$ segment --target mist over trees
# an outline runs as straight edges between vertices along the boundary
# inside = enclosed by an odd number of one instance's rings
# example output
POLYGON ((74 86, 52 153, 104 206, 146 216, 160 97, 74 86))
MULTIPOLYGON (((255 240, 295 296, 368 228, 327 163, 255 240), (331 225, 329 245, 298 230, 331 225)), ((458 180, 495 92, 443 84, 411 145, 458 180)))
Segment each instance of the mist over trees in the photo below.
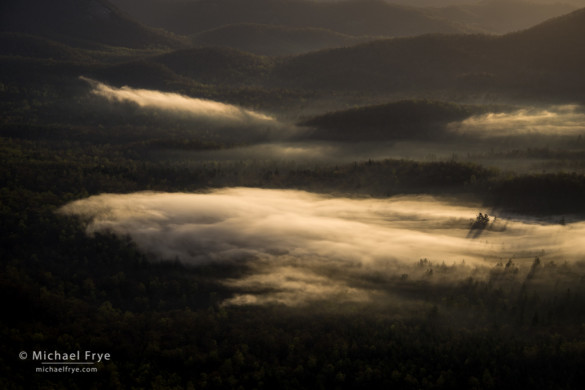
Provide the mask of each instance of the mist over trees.
POLYGON ((585 210, 584 40, 585 11, 577 1, 558 4, 527 2, 414 2, 408 5, 377 1, 254 1, 13 0, 0 4, 0 290, 6 301, 0 327, 0 384, 9 389, 51 388, 174 389, 307 388, 578 388, 583 382, 585 299, 582 233, 585 210), (95 364, 98 373, 64 375, 35 372, 40 363, 18 354, 39 351, 70 353, 80 350, 112 354, 112 360, 95 364), (64 215, 64 207, 103 202, 86 213, 64 215), (172 236, 153 251, 135 238, 148 231, 151 245, 172 236), (156 203, 131 202, 136 194, 145 194, 156 203), (116 216, 127 222, 128 234, 119 233, 116 216), (158 221, 163 228, 147 230, 141 221, 158 221), (162 249, 176 243, 174 255, 161 256, 162 249), (184 196, 185 204, 158 200, 184 196))

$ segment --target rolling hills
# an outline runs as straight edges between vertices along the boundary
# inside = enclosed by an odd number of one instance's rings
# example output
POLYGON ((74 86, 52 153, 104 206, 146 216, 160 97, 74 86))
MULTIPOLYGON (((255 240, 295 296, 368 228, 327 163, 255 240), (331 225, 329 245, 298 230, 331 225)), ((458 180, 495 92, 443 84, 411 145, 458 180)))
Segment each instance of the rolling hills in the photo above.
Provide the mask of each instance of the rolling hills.
POLYGON ((254 105, 274 107, 274 101, 281 101, 283 90, 293 98, 309 94, 316 99, 330 99, 334 94, 337 107, 342 109, 345 99, 353 99, 354 103, 360 105, 397 99, 418 98, 480 102, 487 100, 491 102, 515 100, 546 101, 583 101, 582 91, 585 87, 585 55, 578 49, 585 45, 585 8, 548 21, 526 30, 502 36, 475 34, 468 35, 430 34, 414 37, 383 39, 347 47, 322 50, 299 55, 276 58, 270 58, 227 48, 211 47, 190 48, 147 57, 121 65, 108 65, 97 73, 108 76, 102 80, 119 85, 125 81, 135 87, 148 88, 159 85, 191 94, 193 83, 219 87, 223 90, 218 96, 230 96, 232 103, 244 103, 254 100, 254 105), (148 72, 128 70, 139 68, 148 72), (242 87, 249 88, 232 93, 242 87))
POLYGON ((316 89, 324 89, 344 91, 359 90, 384 94, 391 93, 430 93, 434 91, 456 91, 469 94, 505 94, 523 97, 563 97, 571 99, 582 98, 582 91, 585 86, 585 74, 580 70, 585 68, 585 55, 581 48, 585 46, 585 8, 553 19, 526 30, 500 37, 481 35, 425 35, 417 37, 381 40, 346 48, 333 49, 297 56, 279 64, 274 70, 273 75, 277 81, 285 85, 316 89))
POLYGON ((208 83, 237 85, 244 84, 253 84, 259 81, 270 68, 274 62, 268 58, 228 48, 204 47, 202 48, 193 48, 176 51, 154 57, 150 60, 165 65, 176 73, 208 83))
POLYGON ((562 2, 547 3, 522 0, 485 0, 467 4, 459 4, 440 7, 436 6, 428 8, 430 15, 459 23, 473 29, 495 34, 504 34, 529 28, 548 19, 566 14, 576 10, 578 6, 562 2))
POLYGON ((134 48, 161 47, 180 47, 185 43, 184 39, 163 31, 144 26, 131 19, 106 0, 54 0, 49 2, 41 0, 5 0, 0 6, 0 31, 23 33, 37 35, 74 46, 83 47, 94 47, 102 45, 120 46, 134 48))
POLYGON ((568 1, 550 2, 525 0, 441 1, 402 1, 398 0, 376 1, 345 0, 331 1, 282 0, 276 1, 261 0, 245 1, 224 0, 220 1, 205 1, 185 0, 181 1, 149 0, 110 0, 141 22, 185 34, 191 34, 232 24, 251 23, 298 27, 322 28, 350 34, 397 36, 407 36, 425 33, 458 32, 480 32, 492 34, 503 34, 528 28, 553 17, 568 13, 585 4, 568 1), (359 26, 362 32, 355 32, 359 26))
POLYGON ((67 45, 38 36, 20 33, 4 32, 0 32, 0 55, 10 57, 27 57, 49 59, 61 61, 76 62, 88 61, 89 59, 83 52, 67 45))
POLYGON ((223 26, 192 35, 192 43, 196 46, 223 46, 261 55, 292 55, 310 51, 316 51, 329 48, 349 46, 375 39, 374 37, 359 37, 343 34, 320 28, 303 28, 247 23, 223 26))
POLYGON ((245 23, 266 24, 302 28, 310 27, 326 29, 345 34, 354 35, 408 36, 429 33, 462 33, 472 31, 457 23, 426 14, 422 9, 389 4, 383 1, 369 0, 363 1, 355 0, 336 2, 318 2, 303 0, 214 0, 167 2, 158 0, 151 0, 146 2, 133 0, 116 0, 117 4, 143 23, 162 28, 181 34, 188 35, 226 25, 245 23))
MULTIPOLYGON (((122 58, 123 62, 77 67, 85 70, 83 74, 119 86, 126 84, 140 88, 155 88, 208 97, 229 97, 231 103, 253 103, 256 107, 274 106, 277 101, 288 107, 287 98, 333 99, 334 105, 329 110, 342 108, 348 99, 359 105, 398 99, 423 98, 477 102, 507 100, 582 101, 585 84, 585 55, 581 49, 585 44, 585 8, 522 31, 501 36, 474 34, 429 34, 413 37, 382 39, 350 46, 316 51, 299 55, 271 58, 224 47, 199 47, 176 50, 146 52, 122 58)), ((59 74, 59 81, 68 71, 58 71, 60 65, 26 62, 19 68, 18 58, 31 51, 39 53, 39 61, 52 58, 67 62, 84 62, 86 53, 62 43, 64 39, 57 34, 58 43, 43 37, 55 35, 44 30, 35 35, 8 32, 2 35, 4 55, 10 56, 3 79, 11 83, 26 82, 28 68, 40 73, 36 76, 59 74)), ((271 36, 267 40, 282 41, 282 35, 322 34, 329 37, 348 37, 323 30, 286 28, 263 25, 228 26, 205 33, 217 41, 224 30, 246 31, 252 36, 271 36)), ((71 36, 89 36, 87 31, 74 24, 66 28, 82 31, 71 36)), ((151 45, 147 33, 133 43, 151 45)), ((128 40, 110 41, 118 46, 128 44, 128 40)), ((310 107, 307 100, 300 100, 294 104, 310 107)), ((230 32, 225 39, 231 39, 236 33, 230 32)), ((58 5, 68 4, 65 0, 59 0, 58 5)), ((100 40, 107 40, 107 33, 100 40)))

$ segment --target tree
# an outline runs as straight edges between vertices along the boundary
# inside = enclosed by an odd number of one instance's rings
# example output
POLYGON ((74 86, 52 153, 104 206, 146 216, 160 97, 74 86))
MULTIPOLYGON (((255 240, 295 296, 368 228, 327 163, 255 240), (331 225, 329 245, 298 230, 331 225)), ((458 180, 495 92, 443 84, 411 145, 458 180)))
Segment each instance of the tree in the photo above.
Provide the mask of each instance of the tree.
POLYGON ((485 229, 489 225, 490 219, 488 215, 489 214, 483 214, 480 212, 473 223, 471 227, 473 229, 485 229))

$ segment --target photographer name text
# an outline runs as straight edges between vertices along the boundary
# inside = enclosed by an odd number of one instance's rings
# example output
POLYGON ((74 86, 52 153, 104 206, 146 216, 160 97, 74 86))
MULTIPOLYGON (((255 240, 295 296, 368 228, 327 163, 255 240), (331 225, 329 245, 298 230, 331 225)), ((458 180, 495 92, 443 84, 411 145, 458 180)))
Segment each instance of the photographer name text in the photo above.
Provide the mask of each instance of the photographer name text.
POLYGON ((101 353, 89 351, 79 351, 65 353, 57 351, 32 351, 32 360, 36 361, 51 362, 85 362, 98 363, 111 360, 111 356, 110 353, 101 353))

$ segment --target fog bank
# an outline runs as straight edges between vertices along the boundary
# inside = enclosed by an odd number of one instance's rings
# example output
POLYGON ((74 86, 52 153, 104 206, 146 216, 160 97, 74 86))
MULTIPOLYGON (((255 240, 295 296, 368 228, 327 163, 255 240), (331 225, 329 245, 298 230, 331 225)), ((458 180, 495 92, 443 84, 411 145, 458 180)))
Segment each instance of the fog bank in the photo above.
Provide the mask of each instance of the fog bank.
POLYGON ((585 112, 582 106, 574 105, 558 105, 545 108, 527 107, 511 112, 495 113, 473 116, 461 122, 452 124, 451 130, 460 134, 477 136, 482 138, 537 134, 542 135, 570 136, 585 135, 585 112))
POLYGON ((173 113, 177 113, 188 114, 194 117, 210 120, 214 120, 234 124, 240 123, 247 124, 259 124, 257 125, 276 123, 275 119, 270 116, 250 110, 245 109, 237 106, 204 99, 190 97, 178 94, 144 89, 137 89, 126 86, 119 88, 113 87, 100 82, 82 76, 81 79, 89 83, 92 87, 92 94, 102 97, 112 102, 130 102, 144 108, 156 109, 173 113))
POLYGON ((563 225, 544 224, 534 220, 491 219, 487 229, 470 230, 471 222, 482 209, 428 196, 381 199, 362 199, 336 198, 299 191, 230 188, 195 194, 146 192, 120 195, 104 194, 73 202, 63 207, 60 213, 79 216, 86 220, 88 233, 110 231, 122 236, 129 235, 142 250, 161 260, 178 260, 195 266, 212 263, 245 264, 251 270, 244 277, 223 281, 244 291, 230 302, 236 304, 273 302, 296 304, 315 299, 338 299, 349 301, 363 301, 372 299, 380 287, 364 282, 373 275, 383 279, 390 279, 411 272, 411 266, 423 258, 436 264, 465 264, 466 273, 449 277, 461 279, 469 276, 469 272, 488 268, 512 258, 517 262, 529 264, 536 255, 548 260, 571 261, 584 260, 585 244, 581 239, 585 233, 585 222, 563 225))

